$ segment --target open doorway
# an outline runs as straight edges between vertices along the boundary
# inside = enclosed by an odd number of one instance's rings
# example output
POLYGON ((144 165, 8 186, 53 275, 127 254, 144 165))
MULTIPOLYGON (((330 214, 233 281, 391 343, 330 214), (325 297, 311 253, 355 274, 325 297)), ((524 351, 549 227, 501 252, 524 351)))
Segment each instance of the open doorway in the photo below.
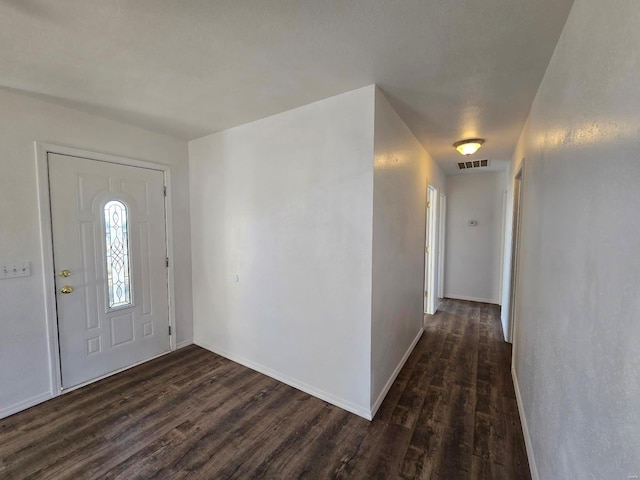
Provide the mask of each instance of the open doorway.
POLYGON ((425 251, 425 270, 424 293, 424 313, 429 314, 434 314, 437 309, 437 292, 435 291, 436 283, 435 253, 436 249, 436 228, 437 190, 434 186, 428 185, 427 193, 426 216, 425 251))
POLYGON ((521 219, 522 211, 522 187, 524 164, 524 160, 514 178, 513 193, 513 212, 512 235, 511 262, 508 324, 507 341, 513 344, 514 338, 514 332, 516 327, 517 297, 517 285, 518 263, 520 244, 521 219))

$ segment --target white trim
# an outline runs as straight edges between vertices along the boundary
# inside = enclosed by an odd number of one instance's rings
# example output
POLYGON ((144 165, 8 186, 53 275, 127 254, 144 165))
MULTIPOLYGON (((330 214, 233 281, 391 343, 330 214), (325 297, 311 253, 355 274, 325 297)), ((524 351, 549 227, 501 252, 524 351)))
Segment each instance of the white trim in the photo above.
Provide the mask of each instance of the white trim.
POLYGON ((438 231, 439 235, 438 246, 438 294, 439 298, 443 298, 444 294, 444 280, 445 258, 446 232, 446 195, 441 193, 439 197, 440 203, 439 201, 438 224, 439 222, 438 231))
POLYGON ((169 324, 171 328, 170 343, 170 351, 176 350, 177 334, 175 300, 174 255, 172 197, 171 172, 169 166, 162 166, 158 164, 157 166, 162 168, 165 180, 166 194, 164 199, 165 203, 165 217, 166 239, 167 256, 169 259, 169 265, 167 271, 168 292, 169 296, 168 300, 169 304, 169 324))
POLYGON ((534 454, 532 442, 530 435, 525 413, 515 369, 512 368, 511 370, 517 404, 522 427, 525 444, 532 480, 539 480, 534 454))
POLYGON ((390 377, 371 408, 371 418, 375 418, 374 417, 392 386, 395 380, 407 361, 424 332, 424 328, 422 326, 418 333, 407 350, 394 371, 390 377))
MULTIPOLYGON (((499 276, 499 290, 500 306, 503 302, 504 286, 504 275, 502 274, 504 271, 504 256, 506 237, 506 233, 505 231, 507 223, 507 213, 508 193, 506 189, 502 193, 502 213, 501 234, 500 265, 499 272, 501 273, 499 276)), ((505 178, 508 178, 508 172, 507 175, 505 178)))
POLYGON ((429 213, 430 217, 429 246, 430 244, 429 259, 430 269, 428 307, 429 305, 429 314, 435 314, 437 310, 437 302, 438 298, 436 273, 437 269, 435 253, 437 248, 437 242, 436 229, 438 228, 437 221, 437 214, 439 206, 439 200, 438 189, 430 184, 428 188, 430 191, 432 199, 432 204, 429 213))
POLYGON ((45 299, 45 317, 47 328, 47 333, 50 375, 50 397, 55 397, 61 393, 61 377, 59 353, 57 321, 57 311, 56 306, 53 257, 53 248, 50 203, 47 156, 47 146, 35 142, 38 201, 39 211, 43 279, 45 299))
POLYGON ((183 341, 176 344, 176 350, 186 347, 190 345, 194 344, 194 343, 193 339, 189 339, 184 341, 183 341))
POLYGON ((304 392, 364 418, 368 420, 372 419, 371 411, 367 408, 359 406, 325 391, 318 389, 291 377, 237 355, 230 353, 204 342, 198 340, 194 340, 195 344, 210 351, 246 367, 263 374, 304 392))
POLYGON ((426 199, 427 205, 425 209, 425 249, 429 247, 429 252, 425 252, 425 261, 424 290, 428 292, 428 296, 424 298, 424 314, 435 314, 437 309, 436 302, 438 298, 436 276, 435 251, 437 247, 437 242, 436 231, 437 225, 436 210, 438 206, 439 197, 437 188, 427 183, 427 194, 426 199))
POLYGON ((443 296, 446 298, 462 300, 469 301, 499 305, 499 300, 493 299, 480 298, 461 295, 457 295, 449 294, 448 293, 443 296))
POLYGON ((14 414, 48 400, 52 398, 52 394, 48 391, 35 396, 12 405, 4 408, 0 410, 0 419, 7 417, 14 414))
POLYGON ((175 300, 173 258, 173 236, 170 169, 168 165, 123 157, 43 142, 34 141, 36 167, 41 245, 45 302, 45 316, 47 325, 48 347, 50 370, 50 398, 60 395, 62 390, 58 337, 56 300, 55 295, 52 230, 50 204, 48 161, 48 153, 58 154, 136 167, 162 171, 164 175, 167 192, 165 203, 167 238, 167 255, 170 260, 170 266, 168 270, 169 322, 172 332, 170 338, 170 351, 176 350, 175 300))
POLYGON ((511 243, 509 263, 509 290, 507 316, 507 331, 506 333, 507 341, 513 344, 512 351, 512 358, 515 359, 517 347, 515 339, 515 334, 517 327, 518 287, 518 270, 520 254, 522 247, 522 221, 523 211, 522 207, 524 197, 525 159, 523 158, 518 169, 512 179, 513 198, 512 213, 512 226, 511 243), (516 184, 518 186, 517 199, 517 205, 515 188, 516 184))

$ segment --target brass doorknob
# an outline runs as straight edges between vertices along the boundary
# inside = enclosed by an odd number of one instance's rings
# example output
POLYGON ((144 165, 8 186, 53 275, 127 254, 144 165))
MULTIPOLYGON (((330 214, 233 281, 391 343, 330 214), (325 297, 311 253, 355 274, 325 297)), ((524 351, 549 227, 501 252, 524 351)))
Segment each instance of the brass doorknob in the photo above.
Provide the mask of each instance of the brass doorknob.
POLYGON ((73 292, 73 287, 66 285, 67 286, 63 286, 60 291, 63 294, 71 294, 69 293, 73 292))
POLYGON ((64 269, 60 271, 60 276, 65 278, 71 276, 71 271, 66 269, 64 269))

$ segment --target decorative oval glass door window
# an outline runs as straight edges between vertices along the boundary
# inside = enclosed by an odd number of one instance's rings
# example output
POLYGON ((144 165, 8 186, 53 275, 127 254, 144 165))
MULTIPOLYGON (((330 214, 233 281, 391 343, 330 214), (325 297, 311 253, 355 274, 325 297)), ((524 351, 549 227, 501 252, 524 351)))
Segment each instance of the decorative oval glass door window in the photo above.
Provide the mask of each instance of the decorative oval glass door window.
POLYGON ((128 229, 127 224, 127 208, 125 204, 116 200, 107 202, 104 208, 105 221, 106 253, 108 296, 108 304, 111 309, 125 306, 131 304, 130 268, 129 257, 128 229))

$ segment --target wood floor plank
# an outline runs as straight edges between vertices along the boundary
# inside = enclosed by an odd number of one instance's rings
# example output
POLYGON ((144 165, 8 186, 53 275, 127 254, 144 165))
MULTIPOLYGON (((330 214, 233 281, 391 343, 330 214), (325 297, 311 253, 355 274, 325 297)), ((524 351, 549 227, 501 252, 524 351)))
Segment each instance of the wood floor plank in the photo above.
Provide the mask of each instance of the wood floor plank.
POLYGON ((509 469, 503 466, 492 463, 489 461, 476 456, 474 456, 472 460, 472 469, 470 478, 481 480, 513 480, 518 477, 513 477, 509 469))
MULTIPOLYGON (((92 388, 87 390, 87 397, 84 396, 84 389, 73 391, 22 413, 27 417, 23 425, 13 426, 11 420, 15 417, 9 417, 7 429, 0 434, 5 441, 0 447, 0 456, 9 456, 22 449, 32 449, 38 456, 38 450, 34 449, 29 433, 55 431, 76 432, 99 420, 107 418, 112 422, 114 412, 119 412, 122 406, 147 401, 156 397, 158 390, 167 388, 176 377, 170 374, 158 375, 163 370, 140 368, 139 382, 123 382, 117 375, 104 380, 105 392, 101 392, 92 388), (37 419, 33 413, 42 411, 42 418, 37 419), (132 397, 128 393, 133 390, 139 393, 132 397), (79 416, 78 411, 90 412, 86 415, 79 416), (94 409, 95 404, 102 406, 99 410, 94 409)), ((185 363, 185 367, 191 367, 194 361, 212 363, 212 359, 201 355, 198 351, 198 357, 180 357, 185 363)), ((24 462, 28 456, 25 451, 19 455, 24 462)), ((159 362, 161 369, 165 362, 159 362)))
POLYGON ((26 479, 246 479, 259 478, 282 479, 530 479, 529 470, 510 371, 511 348, 503 341, 499 309, 492 305, 444 299, 437 314, 425 318, 425 331, 390 390, 375 419, 370 422, 200 348, 190 346, 72 392, 0 421, 0 476, 3 480, 26 479))
POLYGON ((473 388, 457 385, 453 385, 450 400, 450 407, 446 420, 447 427, 443 433, 443 438, 440 445, 436 462, 436 473, 443 478, 450 478, 463 477, 470 473, 473 450, 474 435, 475 397, 473 388))
MULTIPOLYGON (((447 345, 448 335, 444 335, 444 328, 439 332, 431 333, 432 327, 431 324, 423 336, 426 340, 421 343, 419 349, 413 350, 420 353, 416 362, 402 370, 411 372, 411 373, 401 394, 398 398, 394 410, 390 413, 389 423, 400 425, 410 429, 414 428, 427 392, 433 381, 446 364, 442 357, 452 354, 448 351, 454 347, 447 345)), ((393 396, 390 401, 396 401, 393 396)), ((383 408, 387 400, 383 401, 383 408)))
POLYGON ((348 419, 344 412, 339 412, 328 406, 313 417, 299 425, 296 429, 288 434, 281 442, 277 443, 277 447, 267 454, 254 468, 250 468, 251 474, 260 478, 293 478, 292 471, 303 469, 307 464, 314 474, 327 464, 327 457, 322 459, 323 463, 318 462, 318 458, 311 454, 320 443, 320 438, 326 430, 334 426, 336 430, 348 423, 348 419))
POLYGON ((355 463, 352 478, 375 479, 382 480, 396 478, 400 478, 400 470, 402 466, 403 456, 407 449, 411 438, 411 431, 403 426, 374 422, 361 447, 361 461, 355 463))
MULTIPOLYGON (((328 412, 339 418, 351 416, 345 412, 332 408, 326 403, 314 398, 309 397, 299 391, 289 392, 286 408, 270 414, 269 418, 265 418, 262 428, 255 429, 252 423, 246 423, 245 427, 234 432, 235 442, 232 442, 231 447, 220 450, 216 454, 199 473, 205 478, 242 478, 241 475, 251 475, 255 470, 257 465, 261 464, 266 456, 271 454, 282 444, 277 442, 279 438, 289 438, 292 434, 300 437, 298 428, 311 413, 328 412)), ((312 438, 305 438, 304 441, 309 442, 312 438)))
MULTIPOLYGON (((26 438, 23 434, 33 431, 40 431, 44 427, 50 429, 54 428, 71 429, 62 423, 77 420, 77 411, 98 403, 105 407, 112 403, 118 402, 127 398, 127 392, 136 391, 147 392, 156 385, 161 385, 169 380, 169 376, 165 372, 165 367, 176 362, 184 363, 185 369, 194 362, 211 362, 211 358, 206 356, 202 350, 195 347, 188 347, 171 355, 166 355, 152 362, 148 362, 135 368, 136 376, 122 375, 116 375, 87 386, 79 390, 75 390, 13 416, 0 420, 0 436, 15 449, 17 444, 13 441, 15 437, 26 438)), ((181 373, 175 372, 176 376, 181 373)))
POLYGON ((439 347, 428 344, 428 340, 441 338, 441 337, 423 334, 416 347, 407 360, 404 367, 399 374, 379 409, 375 417, 382 421, 389 421, 402 396, 407 388, 413 369, 422 356, 423 351, 434 351, 439 347))
MULTIPOLYGON (((271 420, 267 419, 263 428, 256 432, 253 438, 244 438, 228 456, 226 461, 217 454, 210 457, 206 465, 196 470, 189 466, 189 478, 248 478, 252 477, 265 478, 280 478, 278 473, 290 463, 294 461, 303 443, 313 442, 321 430, 320 425, 328 423, 343 413, 324 402, 297 392, 288 395, 296 397, 292 406, 276 415, 271 415, 271 420), (242 448, 244 442, 246 447, 242 448)), ((246 427, 253 429, 252 424, 246 427)))
MULTIPOLYGON (((48 431, 63 431, 70 435, 82 434, 85 429, 93 427, 94 424, 108 419, 113 423, 114 413, 130 416, 133 409, 139 408, 162 395, 169 390, 177 390, 172 385, 172 381, 176 378, 168 374, 163 382, 152 385, 143 382, 136 388, 141 388, 139 394, 134 396, 117 394, 115 391, 108 399, 95 398, 93 404, 88 404, 84 401, 78 402, 78 407, 74 410, 59 411, 56 416, 54 407, 53 419, 47 424, 38 428, 32 426, 27 430, 21 430, 23 440, 28 441, 28 435, 23 435, 35 429, 41 433, 48 431), (92 407, 95 403, 101 406, 98 410, 92 407), (85 411, 83 415, 78 415, 78 411, 85 411)), ((17 447, 22 447, 26 444, 28 450, 33 450, 33 445, 23 442, 13 441, 10 448, 15 452, 17 447)), ((24 449, 20 451, 20 457, 25 458, 27 454, 24 449)), ((49 404, 45 403, 41 407, 53 408, 49 404)), ((105 384, 109 386, 111 379, 106 379, 105 384)), ((9 453, 12 451, 6 448, 5 453, 9 453)), ((63 399, 65 397, 59 397, 55 400, 63 399)), ((74 402, 73 397, 68 402, 74 402)), ((64 439, 70 439, 66 435, 64 439)), ((57 439, 62 441, 62 437, 57 439)), ((54 444, 50 444, 51 449, 54 444)))
MULTIPOLYGON (((179 407, 187 412, 200 400, 206 397, 211 405, 219 397, 213 393, 218 379, 202 380, 191 391, 182 391, 166 386, 167 391, 174 391, 172 396, 163 401, 162 395, 141 402, 135 401, 121 406, 120 413, 113 411, 105 417, 101 415, 88 419, 85 426, 65 433, 47 444, 46 451, 38 458, 38 462, 33 462, 34 456, 43 449, 37 444, 25 454, 21 451, 15 455, 20 461, 19 467, 24 474, 30 473, 39 463, 45 465, 41 470, 49 473, 56 472, 58 468, 65 469, 68 458, 74 458, 73 468, 66 468, 68 472, 89 470, 99 465, 101 469, 122 449, 126 447, 125 454, 129 455, 149 438, 160 433, 153 428, 159 424, 161 430, 164 423, 174 421, 176 416, 166 416, 166 410, 175 410, 179 407)), ((229 372, 233 372, 240 388, 255 381, 248 372, 236 369, 231 362, 225 361, 224 367, 230 367, 229 372)), ((228 398, 235 395, 233 390, 227 389, 221 392, 228 398)))
POLYGON ((176 473, 184 468, 196 468, 204 463, 215 451, 219 444, 225 440, 225 435, 231 425, 241 419, 247 411, 247 404, 256 405, 256 409, 260 409, 271 395, 281 390, 281 385, 265 376, 243 385, 246 393, 243 398, 233 394, 225 397, 223 401, 208 405, 200 411, 200 414, 184 422, 178 427, 128 458, 102 477, 108 479, 126 479, 141 475, 145 478, 180 478, 176 473), (165 454, 170 451, 170 455, 165 454))
MULTIPOLYGON (((140 415, 131 416, 131 421, 125 422, 118 422, 117 427, 111 429, 105 434, 104 439, 93 444, 85 444, 81 447, 88 452, 78 454, 71 452, 75 459, 72 468, 65 470, 70 474, 72 473, 97 476, 129 459, 133 454, 145 447, 155 439, 173 430, 200 411, 200 407, 205 400, 207 405, 226 404, 228 400, 236 396, 235 392, 230 389, 216 387, 215 379, 207 379, 203 378, 189 389, 181 391, 176 395, 163 401, 158 401, 154 407, 140 415), (167 410, 176 412, 170 416, 165 415, 167 410)), ((237 375, 236 379, 240 388, 256 381, 251 375, 237 375)), ((58 468, 65 468, 66 463, 59 460, 45 469, 49 473, 56 473, 58 468)))

